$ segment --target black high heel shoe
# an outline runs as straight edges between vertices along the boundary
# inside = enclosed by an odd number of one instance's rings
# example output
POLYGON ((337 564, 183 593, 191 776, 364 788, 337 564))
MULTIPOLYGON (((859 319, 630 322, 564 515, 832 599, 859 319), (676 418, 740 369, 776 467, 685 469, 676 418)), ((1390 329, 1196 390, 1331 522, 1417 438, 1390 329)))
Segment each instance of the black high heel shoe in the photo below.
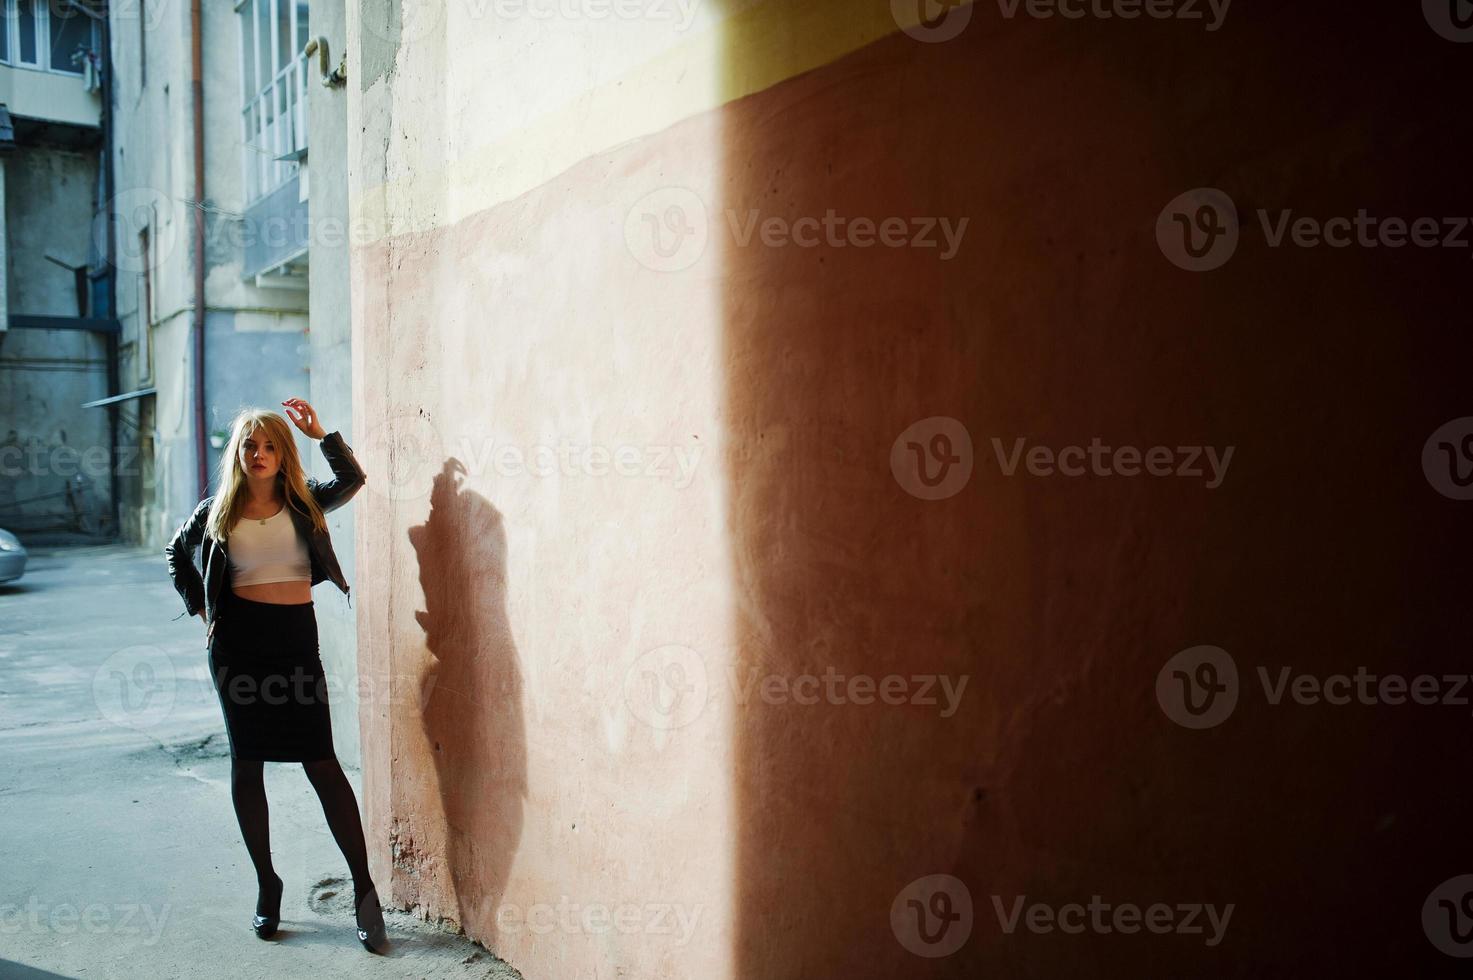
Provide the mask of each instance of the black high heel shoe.
POLYGON ((256 935, 263 940, 270 939, 276 932, 279 924, 280 905, 284 884, 278 875, 276 879, 277 884, 274 890, 274 899, 268 903, 266 899, 272 897, 270 893, 262 891, 258 898, 257 911, 252 920, 252 928, 256 935), (269 914, 261 914, 262 907, 269 909, 269 914))
POLYGON ((364 948, 373 953, 383 955, 387 942, 386 930, 375 886, 370 886, 361 899, 356 899, 355 919, 358 937, 364 948))

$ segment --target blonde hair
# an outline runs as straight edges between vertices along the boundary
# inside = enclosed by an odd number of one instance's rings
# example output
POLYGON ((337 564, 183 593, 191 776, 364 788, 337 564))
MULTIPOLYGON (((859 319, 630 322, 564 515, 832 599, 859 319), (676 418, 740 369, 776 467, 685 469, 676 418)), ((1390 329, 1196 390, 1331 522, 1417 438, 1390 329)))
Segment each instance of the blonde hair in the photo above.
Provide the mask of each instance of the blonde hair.
POLYGON ((326 532, 325 516, 309 488, 291 429, 286 420, 277 412, 261 409, 244 409, 235 416, 231 423, 229 439, 219 462, 218 490, 206 518, 206 532, 218 541, 225 541, 247 503, 247 478, 239 460, 241 444, 258 430, 264 430, 267 437, 278 448, 279 470, 276 478, 283 491, 286 505, 307 516, 317 531, 326 532))

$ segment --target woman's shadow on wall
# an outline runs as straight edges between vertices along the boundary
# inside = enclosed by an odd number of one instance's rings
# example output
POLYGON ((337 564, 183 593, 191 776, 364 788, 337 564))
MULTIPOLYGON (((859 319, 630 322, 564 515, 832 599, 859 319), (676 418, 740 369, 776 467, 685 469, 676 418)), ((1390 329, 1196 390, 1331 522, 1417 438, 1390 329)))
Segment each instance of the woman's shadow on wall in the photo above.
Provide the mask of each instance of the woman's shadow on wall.
POLYGON ((445 861, 454 891, 455 912, 463 927, 477 922, 483 936, 495 934, 496 914, 521 837, 527 778, 522 676, 507 613, 507 537, 501 513, 480 495, 462 489, 463 463, 450 457, 433 480, 428 520, 409 530, 427 610, 415 612, 434 660, 420 680, 422 725, 435 767, 446 830, 445 861))

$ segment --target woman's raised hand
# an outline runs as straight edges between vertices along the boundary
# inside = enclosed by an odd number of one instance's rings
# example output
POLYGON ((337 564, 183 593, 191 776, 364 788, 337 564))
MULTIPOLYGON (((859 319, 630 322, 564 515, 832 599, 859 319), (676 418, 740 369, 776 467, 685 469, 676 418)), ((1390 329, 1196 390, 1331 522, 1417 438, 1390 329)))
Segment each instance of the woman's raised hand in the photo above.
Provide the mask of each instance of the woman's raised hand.
POLYGON ((308 402, 300 398, 289 398, 281 403, 286 409, 288 418, 305 434, 316 441, 324 438, 326 432, 321 425, 313 408, 308 402))

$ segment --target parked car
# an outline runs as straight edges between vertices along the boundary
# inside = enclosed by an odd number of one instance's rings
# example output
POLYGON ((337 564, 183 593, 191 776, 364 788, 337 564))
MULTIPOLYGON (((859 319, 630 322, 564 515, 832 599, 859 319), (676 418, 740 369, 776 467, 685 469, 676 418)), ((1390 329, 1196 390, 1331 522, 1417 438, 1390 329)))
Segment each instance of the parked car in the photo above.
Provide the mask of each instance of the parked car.
POLYGON ((0 528, 0 583, 14 581, 23 575, 28 557, 28 553, 16 536, 8 531, 0 528))

